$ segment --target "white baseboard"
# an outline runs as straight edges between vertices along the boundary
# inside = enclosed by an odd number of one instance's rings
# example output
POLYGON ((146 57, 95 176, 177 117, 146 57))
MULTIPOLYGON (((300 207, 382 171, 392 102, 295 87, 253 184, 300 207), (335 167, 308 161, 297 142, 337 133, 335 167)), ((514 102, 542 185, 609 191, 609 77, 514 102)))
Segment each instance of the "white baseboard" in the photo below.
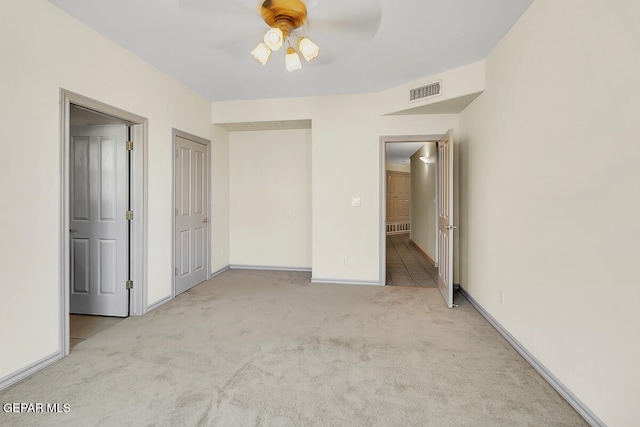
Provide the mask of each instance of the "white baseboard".
POLYGON ((278 271, 303 272, 311 272, 311 268, 299 267, 270 266, 258 265, 231 264, 229 268, 233 270, 255 270, 278 271))
POLYGON ((471 296, 460 286, 459 290, 463 295, 472 305, 505 339, 541 376, 580 414, 591 427, 606 427, 606 425, 587 407, 563 384, 539 361, 492 316, 471 296))
POLYGON ((62 352, 58 351, 19 370, 0 379, 0 390, 3 390, 20 381, 58 361, 63 357, 62 352))
POLYGON ((173 299, 172 295, 166 296, 168 297, 163 298, 156 302, 146 307, 145 314, 156 309, 165 304, 173 299))
POLYGON ((312 284, 324 284, 347 285, 352 285, 373 286, 385 286, 384 283, 369 281, 357 281, 345 279, 332 279, 312 278, 311 281, 312 284))
POLYGON ((224 267, 212 273, 211 272, 210 278, 212 278, 221 274, 227 271, 231 268, 230 265, 228 265, 224 267))

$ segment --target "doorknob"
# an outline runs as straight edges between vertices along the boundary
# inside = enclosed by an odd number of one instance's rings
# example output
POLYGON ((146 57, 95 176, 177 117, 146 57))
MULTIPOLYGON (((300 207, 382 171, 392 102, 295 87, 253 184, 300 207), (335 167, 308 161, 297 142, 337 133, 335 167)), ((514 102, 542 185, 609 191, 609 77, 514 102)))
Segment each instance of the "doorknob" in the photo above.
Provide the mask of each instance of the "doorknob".
POLYGON ((453 225, 447 225, 443 227, 446 229, 449 230, 457 229, 457 226, 453 225))
POLYGON ((203 218, 203 223, 208 223, 209 222, 208 218, 204 217, 206 218, 203 218))
POLYGON ((69 232, 72 233, 76 231, 75 229, 71 228, 69 228, 69 232))

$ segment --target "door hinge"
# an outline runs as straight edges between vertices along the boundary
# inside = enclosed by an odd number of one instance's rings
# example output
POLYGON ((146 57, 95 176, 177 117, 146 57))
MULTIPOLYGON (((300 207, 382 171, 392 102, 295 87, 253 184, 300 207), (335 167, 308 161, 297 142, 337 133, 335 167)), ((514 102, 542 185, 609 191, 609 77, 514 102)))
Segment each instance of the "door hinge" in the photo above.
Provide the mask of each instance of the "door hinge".
POLYGON ((132 151, 134 147, 134 145, 133 141, 127 141, 126 144, 126 148, 128 151, 132 151))
POLYGON ((175 267, 175 274, 177 277, 178 273, 178 269, 179 268, 175 267))
POLYGON ((126 283, 126 289, 133 289, 133 281, 131 280, 127 280, 126 283))
POLYGON ((126 220, 128 221, 133 220, 133 211, 127 211, 126 214, 126 220))

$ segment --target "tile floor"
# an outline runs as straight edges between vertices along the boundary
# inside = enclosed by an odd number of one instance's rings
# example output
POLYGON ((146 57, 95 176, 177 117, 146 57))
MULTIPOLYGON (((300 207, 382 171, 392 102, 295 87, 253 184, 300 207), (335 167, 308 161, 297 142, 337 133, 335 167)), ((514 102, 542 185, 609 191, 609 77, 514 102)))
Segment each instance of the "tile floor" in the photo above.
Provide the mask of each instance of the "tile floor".
POLYGON ((90 338, 98 333, 107 329, 123 320, 125 318, 85 315, 70 314, 70 350, 72 351, 75 346, 85 340, 90 338))
POLYGON ((437 287, 437 270, 430 261, 411 244, 409 240, 409 233, 387 236, 386 241, 386 284, 393 286, 424 287, 437 287))

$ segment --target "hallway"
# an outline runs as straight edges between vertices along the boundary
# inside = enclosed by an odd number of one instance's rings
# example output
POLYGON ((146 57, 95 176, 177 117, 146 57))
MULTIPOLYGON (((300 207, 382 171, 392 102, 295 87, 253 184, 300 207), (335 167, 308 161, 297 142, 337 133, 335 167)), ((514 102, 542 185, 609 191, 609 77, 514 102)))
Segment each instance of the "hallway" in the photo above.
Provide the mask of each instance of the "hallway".
POLYGON ((395 235, 390 235, 386 237, 386 285, 393 286, 416 287, 432 287, 437 288, 437 268, 414 246, 410 242, 409 233, 395 235))

